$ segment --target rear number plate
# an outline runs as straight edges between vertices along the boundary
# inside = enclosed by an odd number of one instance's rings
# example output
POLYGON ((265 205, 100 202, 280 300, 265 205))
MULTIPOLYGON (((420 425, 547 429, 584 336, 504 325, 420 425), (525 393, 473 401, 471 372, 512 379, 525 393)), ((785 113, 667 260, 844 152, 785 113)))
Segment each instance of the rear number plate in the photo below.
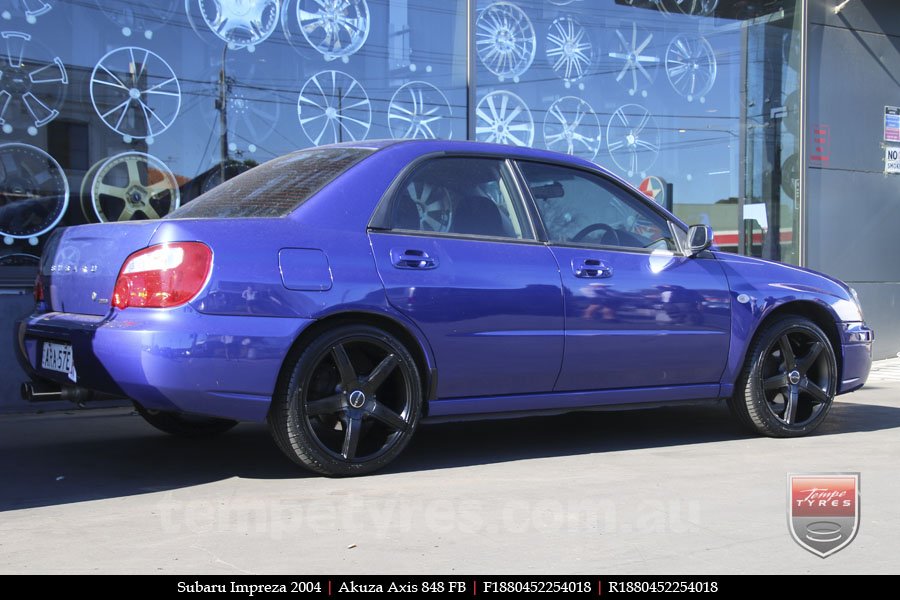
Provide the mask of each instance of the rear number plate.
POLYGON ((72 356, 73 358, 72 346, 68 344, 64 344, 48 342, 44 342, 42 352, 42 367, 45 369, 63 373, 70 373, 72 369, 72 356))

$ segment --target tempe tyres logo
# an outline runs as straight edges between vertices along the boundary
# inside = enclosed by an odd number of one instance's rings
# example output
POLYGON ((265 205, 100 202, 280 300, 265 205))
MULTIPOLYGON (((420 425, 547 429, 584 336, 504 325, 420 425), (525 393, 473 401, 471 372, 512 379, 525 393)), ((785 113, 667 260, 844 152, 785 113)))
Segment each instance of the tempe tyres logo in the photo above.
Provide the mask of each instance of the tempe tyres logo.
POLYGON ((821 474, 789 474, 788 479, 788 496, 789 500, 788 515, 790 533, 796 542, 805 549, 823 558, 830 556, 850 544, 858 532, 859 524, 859 473, 821 474))

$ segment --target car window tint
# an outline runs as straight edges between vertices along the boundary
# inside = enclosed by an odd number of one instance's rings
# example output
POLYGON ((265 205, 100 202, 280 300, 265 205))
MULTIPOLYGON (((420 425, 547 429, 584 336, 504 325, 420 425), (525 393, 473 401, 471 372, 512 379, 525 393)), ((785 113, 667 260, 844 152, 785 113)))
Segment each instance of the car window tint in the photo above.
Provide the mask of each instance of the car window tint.
POLYGON ((374 149, 341 147, 337 148, 320 148, 300 151, 277 158, 243 173, 203 194, 165 217, 169 219, 198 218, 277 217, 285 216, 349 168, 372 153, 374 149))
POLYGON ((415 168, 400 185, 393 199, 390 215, 391 229, 524 239, 532 239, 533 235, 520 203, 513 191, 499 159, 448 157, 431 159, 415 168))
POLYGON ((570 243, 648 249, 677 249, 666 219, 612 182, 590 173, 561 166, 521 161, 520 167, 533 196, 550 241, 565 244, 570 243))

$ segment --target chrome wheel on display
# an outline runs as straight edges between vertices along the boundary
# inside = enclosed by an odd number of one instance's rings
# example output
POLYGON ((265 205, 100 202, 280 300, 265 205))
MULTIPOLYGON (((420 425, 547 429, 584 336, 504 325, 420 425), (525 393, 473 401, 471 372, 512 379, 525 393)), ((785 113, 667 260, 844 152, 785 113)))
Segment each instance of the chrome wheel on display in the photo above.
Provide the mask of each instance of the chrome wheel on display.
MULTIPOLYGON (((556 74, 562 78, 566 88, 583 78, 593 59, 593 46, 586 31, 577 20, 571 17, 560 17, 552 22, 546 40, 546 56, 556 74)), ((579 84, 579 89, 584 89, 584 84, 579 84)))
POLYGON ((201 194, 205 193, 216 187, 222 183, 248 170, 253 167, 244 162, 233 160, 228 160, 223 165, 221 162, 217 163, 209 170, 203 178, 201 183, 200 190, 201 194))
POLYGON ((658 5, 661 11, 676 14, 681 14, 697 16, 709 16, 714 12, 718 4, 718 0, 654 0, 658 5))
POLYGON ((48 13, 52 10, 53 5, 45 0, 20 0, 13 5, 0 11, 0 18, 7 20, 13 19, 14 12, 9 9, 14 9, 16 13, 23 14, 27 23, 32 25, 36 23, 38 17, 48 13))
POLYGON ((654 81, 656 69, 661 62, 660 57, 650 53, 652 40, 654 36, 652 32, 645 32, 639 29, 636 22, 631 22, 630 27, 617 29, 615 32, 618 44, 618 50, 607 53, 609 57, 623 63, 615 79, 626 84, 630 79, 629 95, 635 95, 639 90, 644 98, 648 95, 646 89, 640 90, 640 83, 650 84, 654 81))
POLYGON ((512 92, 500 90, 489 93, 479 102, 476 108, 476 140, 481 141, 520 146, 532 146, 534 138, 534 122, 530 111, 524 101, 518 96, 512 92))
POLYGON ((269 418, 270 428, 278 445, 294 462, 320 473, 333 476, 343 476, 367 473, 382 467, 398 455, 410 440, 417 425, 422 398, 421 383, 415 361, 401 342, 386 332, 365 325, 347 325, 325 333, 313 341, 294 362, 289 381, 275 396, 269 418))
POLYGON ((140 35, 148 40, 152 39, 156 31, 166 25, 178 9, 179 0, 155 0, 151 2, 136 2, 132 0, 94 0, 97 6, 109 20, 119 26, 123 36, 128 37, 140 35))
POLYGON ((436 87, 424 81, 412 81, 401 86, 392 96, 388 111, 388 121, 392 139, 413 138, 436 138, 449 139, 452 134, 452 125, 450 120, 452 112, 449 102, 444 94, 436 87))
POLYGON ((157 219, 180 207, 180 193, 177 180, 174 175, 162 161, 155 157, 139 152, 127 152, 109 158, 101 163, 94 174, 91 184, 90 194, 94 216, 99 222, 157 219))
MULTIPOLYGON (((247 152, 251 154, 258 152, 277 127, 281 116, 281 103, 263 83, 270 74, 263 73, 263 63, 259 61, 233 60, 229 58, 226 69, 229 76, 227 87, 227 106, 228 148, 229 153, 247 152)), ((218 78, 214 85, 220 85, 218 78)))
POLYGON ((572 155, 578 155, 588 159, 593 159, 599 150, 601 142, 601 124, 595 112, 587 102, 574 96, 567 96, 557 100, 549 107, 543 126, 543 134, 545 145, 549 149, 566 153, 572 155))
POLYGON ((476 28, 475 41, 477 54, 483 65, 502 81, 509 77, 517 83, 521 75, 525 73, 533 62, 536 50, 536 38, 533 26, 524 11, 510 2, 501 1, 491 4, 480 12, 476 20, 476 28))
POLYGON ((712 88, 715 82, 717 73, 717 62, 714 51, 709 43, 704 37, 698 35, 680 34, 674 37, 667 49, 665 63, 667 77, 674 90, 691 102, 697 97, 701 103, 705 102, 705 97, 712 88))
POLYGON ((40 257, 38 256, 27 253, 14 252, 9 254, 0 255, 0 266, 38 266, 40 262, 40 257))
POLYGON ((825 333, 814 323, 804 318, 788 316, 771 323, 759 334, 747 356, 745 367, 729 405, 745 425, 762 434, 778 437, 793 437, 808 434, 820 424, 830 409, 837 391, 837 365, 832 345, 825 333))
POLYGON ((11 243, 15 239, 28 239, 36 242, 36 238, 47 233, 55 227, 64 216, 69 200, 69 187, 67 179, 61 167, 49 154, 34 146, 18 143, 0 144, 0 234, 6 243, 11 243))
POLYGON ((452 201, 448 192, 445 188, 422 182, 412 182, 407 187, 407 192, 414 203, 418 212, 419 220, 419 229, 425 231, 446 232, 450 230, 452 214, 452 201))
POLYGON ((299 29, 306 41, 327 60, 341 59, 345 62, 365 44, 370 28, 370 18, 367 0, 296 0, 294 18, 299 29))
POLYGON ((109 128, 123 136, 123 140, 128 144, 134 139, 144 139, 149 144, 172 125, 179 112, 181 104, 181 91, 179 81, 169 64, 157 54, 147 49, 136 47, 123 47, 112 50, 99 60, 91 75, 90 95, 95 111, 109 128))
POLYGON ((254 51, 256 46, 265 41, 277 28, 280 12, 280 0, 185 0, 187 13, 190 18, 192 12, 189 4, 194 3, 201 18, 212 33, 227 44, 229 49, 246 49, 250 52, 254 51))
POLYGON ((30 136, 36 136, 39 129, 58 117, 60 108, 64 102, 69 81, 67 72, 62 60, 54 53, 36 41, 27 32, 5 31, 0 33, 3 48, 0 52, 0 130, 7 135, 23 128, 30 136))
POLYGON ((613 114, 607 127, 607 148, 615 164, 630 177, 638 173, 645 177, 647 171, 655 162, 660 150, 660 133, 653 116, 645 107, 635 104, 627 104, 618 108, 613 114))
POLYGON ((351 76, 343 72, 331 70, 317 73, 308 79, 304 85, 298 98, 298 117, 302 128, 308 139, 315 145, 366 139, 371 124, 372 112, 368 96, 364 88, 351 76))

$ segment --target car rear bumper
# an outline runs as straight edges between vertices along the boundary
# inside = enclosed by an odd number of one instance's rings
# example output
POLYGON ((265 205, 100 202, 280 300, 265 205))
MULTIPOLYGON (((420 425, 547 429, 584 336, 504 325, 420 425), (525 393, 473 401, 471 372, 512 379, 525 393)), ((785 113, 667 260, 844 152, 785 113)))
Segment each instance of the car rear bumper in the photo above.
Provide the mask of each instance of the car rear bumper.
POLYGON ((18 323, 17 339, 21 356, 30 375, 65 385, 76 385, 101 392, 128 397, 150 409, 186 412, 247 421, 265 420, 283 360, 300 331, 313 321, 305 319, 219 316, 201 314, 188 307, 170 310, 127 309, 102 317, 64 313, 35 314, 18 323), (44 369, 41 364, 42 345, 45 341, 72 344, 74 370, 67 374, 44 369))
POLYGON ((840 323, 842 363, 842 375, 838 391, 839 394, 855 391, 864 385, 870 371, 872 360, 872 347, 874 339, 874 331, 862 322, 840 323))

